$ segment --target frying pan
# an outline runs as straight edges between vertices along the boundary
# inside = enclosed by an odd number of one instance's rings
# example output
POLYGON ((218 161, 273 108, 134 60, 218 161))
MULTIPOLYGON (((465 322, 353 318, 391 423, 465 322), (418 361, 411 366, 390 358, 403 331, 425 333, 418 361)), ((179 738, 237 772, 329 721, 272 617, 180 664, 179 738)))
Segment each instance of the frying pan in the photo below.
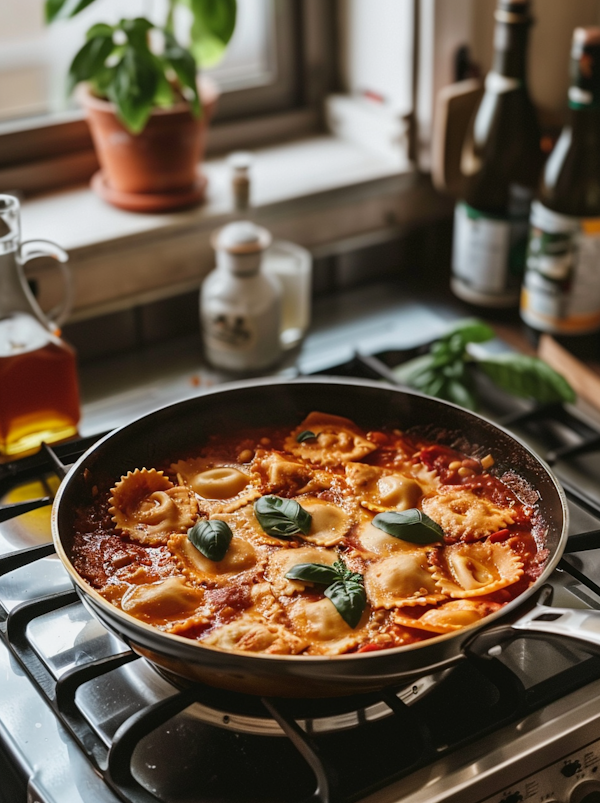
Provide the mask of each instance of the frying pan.
POLYGON ((52 531, 56 549, 84 605, 112 632, 167 674, 231 690, 258 695, 293 697, 337 696, 368 692, 404 683, 447 668, 464 659, 466 646, 481 633, 489 645, 521 630, 539 638, 551 633, 568 636, 578 641, 600 645, 600 613, 547 607, 534 601, 564 553, 568 534, 568 510, 565 495, 549 468, 528 447, 506 431, 483 418, 454 405, 378 382, 324 377, 286 381, 266 379, 230 383, 215 390, 153 412, 101 439, 74 464, 56 495, 52 513, 52 531), (539 493, 539 509, 547 525, 548 560, 539 578, 526 590, 501 609, 467 628, 414 644, 387 650, 336 656, 289 656, 256 654, 220 649, 158 630, 113 606, 79 576, 70 560, 76 509, 92 501, 92 487, 108 490, 120 476, 137 467, 153 467, 205 443, 210 434, 229 433, 241 427, 288 425, 291 429, 313 410, 344 416, 368 430, 388 426, 402 429, 417 428, 431 438, 471 453, 478 448, 492 453, 499 474, 511 468, 539 493), (510 627, 496 628, 507 621, 510 627))

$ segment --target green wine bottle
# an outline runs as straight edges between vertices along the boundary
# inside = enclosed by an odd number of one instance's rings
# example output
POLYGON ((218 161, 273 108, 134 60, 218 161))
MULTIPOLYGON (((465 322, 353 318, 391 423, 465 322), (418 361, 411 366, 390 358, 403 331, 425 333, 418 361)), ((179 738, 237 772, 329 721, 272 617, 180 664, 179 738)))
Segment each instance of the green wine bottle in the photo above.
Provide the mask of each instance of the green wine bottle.
POLYGON ((569 118, 549 158, 545 168, 538 199, 532 204, 531 224, 526 271, 521 300, 521 317, 533 330, 569 336, 568 340, 600 330, 600 28, 578 28, 574 30, 571 57, 571 85, 569 91, 569 118))
POLYGON ((529 30, 532 23, 529 0, 497 0, 493 69, 486 77, 484 94, 475 114, 471 131, 464 144, 460 168, 466 178, 464 196, 456 206, 455 215, 451 288, 459 298, 476 305, 486 307, 517 307, 525 263, 530 206, 538 185, 543 162, 540 131, 536 113, 528 91, 526 77, 526 59, 529 30))

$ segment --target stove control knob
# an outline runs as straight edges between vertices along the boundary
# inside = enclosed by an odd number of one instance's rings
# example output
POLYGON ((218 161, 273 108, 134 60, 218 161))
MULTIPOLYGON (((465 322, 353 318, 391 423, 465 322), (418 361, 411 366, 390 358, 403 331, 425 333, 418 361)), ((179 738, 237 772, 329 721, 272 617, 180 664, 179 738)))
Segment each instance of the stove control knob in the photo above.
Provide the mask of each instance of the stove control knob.
POLYGON ((600 783, 593 781, 585 781, 576 786, 573 790, 568 803, 600 803, 600 783))

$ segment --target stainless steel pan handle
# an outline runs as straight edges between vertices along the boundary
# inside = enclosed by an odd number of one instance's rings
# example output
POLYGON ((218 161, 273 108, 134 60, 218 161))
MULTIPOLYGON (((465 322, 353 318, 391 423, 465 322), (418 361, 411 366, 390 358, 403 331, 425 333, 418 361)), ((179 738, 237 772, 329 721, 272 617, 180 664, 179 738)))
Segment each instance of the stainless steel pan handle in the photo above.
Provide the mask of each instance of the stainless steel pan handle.
POLYGON ((585 643, 587 647, 595 647, 592 652, 600 652, 600 611, 584 609, 572 609, 558 608, 536 603, 536 606, 515 621, 511 623, 511 627, 515 630, 537 635, 541 634, 562 636, 576 639, 585 643))

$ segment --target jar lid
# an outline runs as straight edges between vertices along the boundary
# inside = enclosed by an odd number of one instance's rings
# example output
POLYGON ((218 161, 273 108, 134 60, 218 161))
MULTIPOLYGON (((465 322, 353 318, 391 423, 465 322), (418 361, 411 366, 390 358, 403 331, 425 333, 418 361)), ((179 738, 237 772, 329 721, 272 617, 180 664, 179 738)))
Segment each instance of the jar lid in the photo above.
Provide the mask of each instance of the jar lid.
POLYGON ((235 254, 248 254, 263 251, 271 244, 272 236, 268 230, 249 221, 238 221, 226 225, 212 234, 211 241, 214 250, 220 250, 235 254))

